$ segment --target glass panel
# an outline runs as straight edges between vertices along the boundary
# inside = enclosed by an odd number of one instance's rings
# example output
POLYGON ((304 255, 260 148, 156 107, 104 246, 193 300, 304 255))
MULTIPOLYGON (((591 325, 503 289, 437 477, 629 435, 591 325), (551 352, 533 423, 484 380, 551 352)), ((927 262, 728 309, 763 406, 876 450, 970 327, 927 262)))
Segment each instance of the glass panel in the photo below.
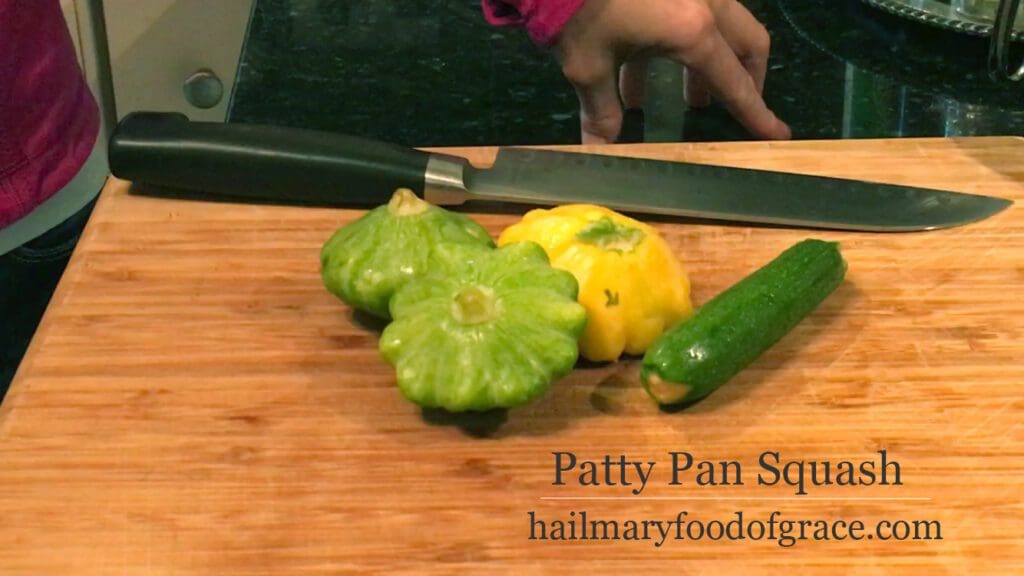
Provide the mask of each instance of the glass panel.
POLYGON ((483 20, 479 0, 446 1, 436 0, 403 1, 371 0, 356 2, 329 0, 257 0, 243 56, 230 117, 233 121, 264 122, 337 131, 380 138, 409 145, 477 145, 497 143, 569 143, 577 139, 576 99, 553 58, 533 46, 518 28, 492 28, 483 20))
MULTIPOLYGON (((343 132, 417 146, 538 144, 578 143, 578 115, 576 98, 551 55, 533 46, 519 28, 490 28, 483 19, 478 0, 366 0, 355 2, 332 0, 257 0, 246 38, 228 121, 266 123, 343 132)), ((890 13, 862 0, 744 0, 748 8, 772 32, 773 48, 765 100, 793 128, 796 139, 1012 134, 1024 133, 1024 87, 993 82, 986 76, 987 39, 890 13)), ((747 133, 720 107, 688 111, 682 102, 680 69, 664 61, 651 67, 646 113, 628 113, 624 141, 746 140, 747 133)))

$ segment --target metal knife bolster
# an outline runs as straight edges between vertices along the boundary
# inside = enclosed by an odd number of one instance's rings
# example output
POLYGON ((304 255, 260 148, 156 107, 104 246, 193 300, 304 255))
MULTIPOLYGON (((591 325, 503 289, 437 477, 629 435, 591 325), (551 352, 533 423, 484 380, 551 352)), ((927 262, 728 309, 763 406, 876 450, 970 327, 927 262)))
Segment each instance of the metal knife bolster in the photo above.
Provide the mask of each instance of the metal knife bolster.
POLYGON ((435 205, 444 206, 461 205, 469 199, 469 193, 465 181, 465 176, 468 171, 473 169, 467 160, 461 157, 437 153, 431 153, 427 162, 424 177, 423 197, 428 202, 435 205))

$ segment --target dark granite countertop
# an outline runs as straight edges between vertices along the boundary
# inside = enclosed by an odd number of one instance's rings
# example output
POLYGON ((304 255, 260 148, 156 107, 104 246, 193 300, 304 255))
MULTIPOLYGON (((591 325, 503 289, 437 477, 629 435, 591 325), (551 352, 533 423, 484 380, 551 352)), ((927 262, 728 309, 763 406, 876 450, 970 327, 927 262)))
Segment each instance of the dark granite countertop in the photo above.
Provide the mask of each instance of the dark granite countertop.
MULTIPOLYGON (((479 0, 443 1, 437 0, 340 2, 323 0, 256 0, 228 118, 232 122, 267 123, 344 132, 418 146, 577 143, 579 139, 576 97, 549 54, 533 47, 520 29, 491 28, 481 19, 479 0)), ((990 81, 985 71, 987 40, 895 17, 856 0, 745 0, 745 4, 770 30, 774 42, 766 93, 769 105, 793 127, 795 139, 811 139, 1024 134, 1024 86, 990 81)), ((680 69, 661 61, 652 67, 645 113, 629 113, 624 141, 719 141, 749 138, 722 109, 686 110, 682 102, 680 69)))

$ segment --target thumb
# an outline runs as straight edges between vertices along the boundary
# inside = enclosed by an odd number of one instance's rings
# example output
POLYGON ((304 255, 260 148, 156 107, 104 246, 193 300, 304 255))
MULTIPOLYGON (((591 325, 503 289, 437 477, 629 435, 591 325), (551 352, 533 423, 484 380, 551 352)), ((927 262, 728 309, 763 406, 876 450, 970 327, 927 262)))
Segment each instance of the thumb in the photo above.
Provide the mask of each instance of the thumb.
POLYGON ((615 64, 609 62, 599 64, 595 63, 585 66, 564 66, 564 73, 567 79, 574 87, 580 103, 581 133, 582 144, 601 144, 614 142, 618 136, 622 125, 623 114, 618 89, 618 81, 615 64))

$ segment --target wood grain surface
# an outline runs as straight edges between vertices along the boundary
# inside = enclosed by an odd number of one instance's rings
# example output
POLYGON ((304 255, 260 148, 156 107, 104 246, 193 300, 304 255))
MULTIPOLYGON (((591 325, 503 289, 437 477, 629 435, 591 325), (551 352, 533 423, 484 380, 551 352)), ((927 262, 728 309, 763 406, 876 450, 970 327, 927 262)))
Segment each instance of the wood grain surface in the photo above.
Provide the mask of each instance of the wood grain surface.
MULTIPOLYGON (((698 305, 799 240, 811 236, 839 240, 850 266, 847 280, 820 309, 746 371, 702 403, 675 413, 658 411, 638 386, 635 361, 580 367, 530 407, 474 420, 426 414, 400 397, 391 370, 375 352, 380 325, 360 319, 323 289, 318 273, 318 248, 337 227, 359 215, 358 211, 186 201, 131 195, 127 182, 110 181, 0 412, 0 575, 191 575, 648 573, 665 569, 682 574, 824 573, 1007 574, 1024 572, 1024 396, 1024 213, 1024 140, 1007 138, 978 139, 609 146, 584 150, 851 177, 953 189, 1015 199, 1018 204, 983 223, 944 231, 908 234, 841 233, 666 222, 656 224, 688 265, 698 305), (530 512, 549 523, 586 510, 591 519, 671 520, 685 510, 690 521, 767 520, 774 510, 784 519, 862 520, 870 532, 879 520, 940 521, 942 540, 799 541, 789 548, 768 540, 576 541, 530 541, 530 512), (784 460, 872 460, 880 449, 900 464, 902 486, 810 486, 802 497, 790 486, 757 486, 759 454, 776 450, 784 460), (626 458, 658 463, 639 498, 622 486, 553 485, 556 451, 571 451, 581 459, 626 458), (689 472, 681 486, 670 486, 672 451, 742 463, 743 485, 697 486, 689 472)), ((472 214, 496 236, 516 214, 472 214)), ((492 161, 494 149, 458 149, 480 166, 492 161)))

